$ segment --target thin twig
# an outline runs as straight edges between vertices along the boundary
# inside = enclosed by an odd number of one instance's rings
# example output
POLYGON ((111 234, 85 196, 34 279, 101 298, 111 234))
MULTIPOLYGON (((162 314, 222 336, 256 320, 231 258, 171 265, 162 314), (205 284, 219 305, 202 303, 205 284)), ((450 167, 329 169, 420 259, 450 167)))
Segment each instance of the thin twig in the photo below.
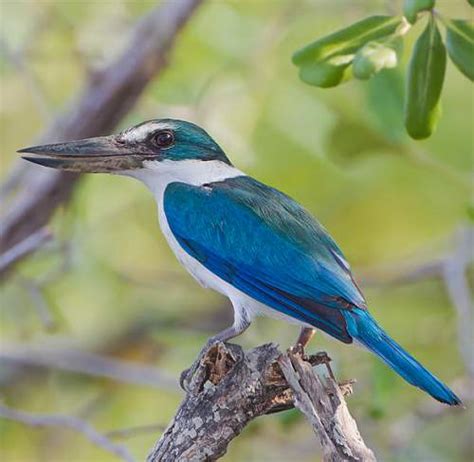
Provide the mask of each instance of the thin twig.
POLYGON ((20 261, 23 258, 41 247, 53 237, 47 227, 43 227, 27 237, 22 241, 12 247, 4 253, 0 255, 0 275, 2 275, 8 270, 12 269, 14 265, 20 261))
POLYGON ((56 327, 55 319, 53 315, 42 291, 41 286, 35 283, 35 281, 27 278, 20 278, 20 283, 26 290, 35 308, 42 325, 44 329, 51 331, 56 327))
MULTIPOLYGON (((20 186, 25 175, 24 165, 19 163, 15 163, 10 169, 8 173, 3 181, 0 185, 0 200, 4 208, 8 200, 8 199, 17 189, 20 186)), ((3 213, 3 209, 1 212, 3 213)))
POLYGON ((98 432, 95 428, 85 421, 73 416, 54 414, 35 414, 11 408, 0 404, 0 416, 6 419, 17 421, 29 426, 38 427, 51 427, 67 428, 83 434, 87 439, 95 445, 105 450, 114 454, 121 459, 127 462, 134 462, 134 458, 125 446, 115 443, 106 436, 98 432))
POLYGON ((443 177, 450 180, 454 184, 466 191, 470 193, 472 189, 472 179, 465 173, 452 167, 448 164, 440 162, 432 155, 424 150, 414 143, 407 143, 405 151, 406 157, 414 163, 421 166, 432 170, 443 175, 443 177))
POLYGON ((142 385, 178 392, 177 380, 158 368, 121 360, 115 359, 92 353, 69 348, 28 346, 20 345, 10 346, 3 344, 0 353, 0 362, 5 362, 21 364, 31 366, 52 368, 77 373, 85 374, 97 377, 103 377, 129 384, 142 385))

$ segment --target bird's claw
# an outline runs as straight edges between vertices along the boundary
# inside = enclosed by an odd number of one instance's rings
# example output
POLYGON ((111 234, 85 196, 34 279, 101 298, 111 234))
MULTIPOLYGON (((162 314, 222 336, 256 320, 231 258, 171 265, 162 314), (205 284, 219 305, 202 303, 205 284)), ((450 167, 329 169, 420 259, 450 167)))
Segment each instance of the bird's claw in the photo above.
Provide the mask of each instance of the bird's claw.
POLYGON ((291 354, 292 353, 301 356, 304 360, 306 357, 306 355, 304 350, 304 346, 300 343, 296 343, 294 346, 290 347, 291 354))
POLYGON ((196 361, 188 368, 181 372, 179 382, 182 389, 186 392, 190 392, 193 388, 192 382, 194 377, 199 369, 203 358, 207 353, 211 345, 207 344, 200 352, 196 361))
POLYGON ((186 369, 181 372, 179 382, 180 386, 183 391, 188 391, 187 387, 188 379, 191 375, 192 377, 191 371, 192 373, 193 366, 190 367, 186 369))
POLYGON ((198 358, 190 367, 181 373, 179 382, 182 389, 188 393, 199 389, 207 379, 213 380, 212 375, 223 376, 231 365, 236 361, 232 359, 230 365, 228 363, 228 354, 222 354, 220 349, 224 348, 224 344, 212 339, 210 339, 199 353, 198 358))
POLYGON ((200 356, 189 368, 185 370, 181 373, 179 382, 182 389, 187 393, 191 393, 195 391, 200 388, 199 384, 203 382, 203 378, 202 375, 206 373, 201 367, 201 363, 202 357, 200 356))

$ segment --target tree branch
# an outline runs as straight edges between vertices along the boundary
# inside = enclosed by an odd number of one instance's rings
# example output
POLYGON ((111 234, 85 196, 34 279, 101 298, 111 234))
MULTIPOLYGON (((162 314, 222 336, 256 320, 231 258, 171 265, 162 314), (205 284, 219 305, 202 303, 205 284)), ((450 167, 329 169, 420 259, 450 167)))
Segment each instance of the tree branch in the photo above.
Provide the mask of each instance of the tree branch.
POLYGON ((124 383, 149 386, 172 391, 178 391, 177 381, 159 368, 113 358, 72 348, 60 348, 56 345, 47 347, 30 346, 20 345, 10 346, 3 343, 0 353, 0 365, 11 364, 19 364, 29 366, 51 368, 98 377, 103 377, 124 383))
POLYGON ((0 274, 13 268, 13 266, 23 258, 36 250, 52 238, 52 235, 46 226, 35 231, 24 239, 14 245, 5 252, 0 255, 0 274))
MULTIPOLYGON (((202 0, 176 0, 162 3, 148 14, 137 26, 128 45, 120 57, 99 73, 91 76, 83 88, 69 106, 45 131, 39 138, 39 142, 53 142, 102 135, 111 132, 126 113, 131 109, 150 80, 166 67, 167 55, 174 45, 178 33, 202 0)), ((3 203, 5 212, 2 220, 2 233, 0 241, 0 250, 5 252, 44 226, 58 206, 68 200, 79 175, 41 168, 25 162, 23 168, 27 171, 21 178, 16 197, 9 203, 8 211, 3 203)), ((3 269, 4 273, 9 267, 3 269)))
POLYGON ((375 461, 374 453, 365 444, 359 432, 355 421, 350 414, 339 386, 332 378, 326 377, 324 385, 322 380, 313 372, 310 364, 298 356, 289 354, 280 357, 279 364, 287 381, 294 393, 295 406, 303 412, 311 424, 315 433, 319 437, 323 452, 323 460, 332 462, 343 461, 375 461))
POLYGON ((123 461, 130 462, 135 461, 128 449, 124 446, 111 441, 108 437, 100 433, 96 430, 90 424, 83 420, 73 416, 54 414, 35 414, 10 408, 0 404, 0 417, 11 420, 17 421, 29 426, 38 427, 51 426, 70 429, 83 434, 87 439, 95 445, 105 450, 114 454, 123 461))
POLYGON ((340 386, 330 377, 325 377, 326 385, 313 373, 312 364, 329 361, 326 354, 306 358, 296 351, 282 354, 274 344, 266 344, 246 352, 236 345, 219 343, 215 344, 200 357, 192 377, 187 378, 187 394, 173 419, 148 456, 148 462, 186 461, 199 460, 213 461, 224 455, 230 442, 237 436, 249 422, 261 415, 277 412, 296 406, 305 414, 322 443, 325 461, 376 461, 372 451, 366 447, 359 433, 355 422, 348 412, 340 386))

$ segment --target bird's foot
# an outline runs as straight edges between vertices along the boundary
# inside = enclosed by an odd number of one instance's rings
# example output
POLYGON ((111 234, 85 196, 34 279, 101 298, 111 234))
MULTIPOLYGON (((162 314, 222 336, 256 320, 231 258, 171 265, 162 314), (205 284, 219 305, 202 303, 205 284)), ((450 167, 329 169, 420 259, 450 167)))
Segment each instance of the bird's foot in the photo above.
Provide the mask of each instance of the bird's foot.
POLYGON ((306 354, 304 345, 300 343, 296 343, 295 345, 290 348, 291 353, 301 356, 302 359, 308 362, 313 366, 324 364, 329 367, 329 364, 332 360, 326 352, 319 352, 315 354, 309 354, 311 355, 306 354))
POLYGON ((180 376, 180 387, 186 392, 190 392, 192 387, 191 385, 193 377, 195 376, 198 370, 202 365, 201 363, 205 355, 208 351, 212 345, 207 342, 205 346, 201 350, 196 361, 188 368, 183 371, 180 376))
POLYGON ((301 356, 303 359, 307 359, 304 348, 304 345, 300 343, 296 343, 294 346, 290 347, 290 351, 294 354, 301 356))
POLYGON ((180 375, 179 383, 182 390, 187 392, 188 390, 188 378, 192 376, 193 375, 193 371, 195 371, 195 362, 192 366, 182 371, 180 375))
POLYGON ((187 369, 182 372, 180 376, 180 385, 182 389, 188 393, 199 391, 203 388, 204 384, 208 381, 215 385, 217 385, 233 366, 237 360, 232 350, 232 345, 227 345, 219 341, 209 341, 201 351, 196 361, 187 369))

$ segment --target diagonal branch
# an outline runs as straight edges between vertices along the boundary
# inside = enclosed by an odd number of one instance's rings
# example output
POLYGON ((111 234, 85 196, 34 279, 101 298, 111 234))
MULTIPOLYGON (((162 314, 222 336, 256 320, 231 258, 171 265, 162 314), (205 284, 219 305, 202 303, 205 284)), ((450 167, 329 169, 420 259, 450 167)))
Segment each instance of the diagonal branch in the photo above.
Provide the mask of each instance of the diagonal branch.
POLYGON ((157 462, 202 460, 211 461, 217 460, 225 454, 230 443, 252 420, 262 415, 281 411, 296 406, 305 414, 322 442, 325 461, 376 461, 372 451, 366 447, 347 408, 342 391, 346 387, 341 387, 330 377, 325 378, 327 386, 313 373, 312 364, 321 362, 326 363, 328 359, 326 355, 317 355, 306 359, 296 352, 281 353, 275 344, 267 344, 245 352, 238 345, 215 343, 198 360, 198 365, 192 376, 186 378, 188 392, 172 421, 157 442, 147 458, 148 462, 157 462))
POLYGON ((311 366, 308 362, 302 361, 300 357, 293 355, 284 355, 279 359, 279 364, 288 383, 293 390, 295 398, 295 406, 303 412, 311 424, 315 433, 319 437, 323 452, 324 461, 336 462, 341 461, 356 462, 360 461, 371 462, 376 460, 373 453, 365 444, 359 432, 355 421, 350 414, 338 384, 331 378, 326 378, 324 385, 322 380, 313 373, 311 366))
POLYGON ((11 420, 17 421, 29 426, 38 427, 53 427, 66 428, 81 433, 91 442, 95 445, 107 451, 112 453, 125 462, 133 462, 134 458, 126 447, 112 441, 106 436, 98 432, 95 428, 85 421, 74 416, 55 414, 35 414, 15 409, 0 404, 0 417, 11 420))
POLYGON ((24 239, 11 247, 0 256, 0 274, 13 266, 17 262, 42 246, 53 237, 52 235, 46 226, 35 231, 24 239))
MULTIPOLYGON (((175 43, 178 33, 202 0, 178 0, 162 3, 139 22, 126 49, 116 60, 99 73, 90 76, 84 87, 73 100, 65 111, 57 117, 39 138, 39 142, 51 142, 102 135, 111 131, 134 105, 148 83, 166 67, 168 54, 175 43)), ((78 178, 75 174, 43 169, 25 162, 23 168, 27 171, 21 178, 21 184, 17 186, 18 192, 7 208, 3 203, 2 232, 0 243, 1 252, 5 252, 34 233, 46 224, 58 206, 68 200, 78 178)), ((20 256, 10 266, 24 257, 20 256)), ((3 273, 9 269, 4 267, 3 273)))

